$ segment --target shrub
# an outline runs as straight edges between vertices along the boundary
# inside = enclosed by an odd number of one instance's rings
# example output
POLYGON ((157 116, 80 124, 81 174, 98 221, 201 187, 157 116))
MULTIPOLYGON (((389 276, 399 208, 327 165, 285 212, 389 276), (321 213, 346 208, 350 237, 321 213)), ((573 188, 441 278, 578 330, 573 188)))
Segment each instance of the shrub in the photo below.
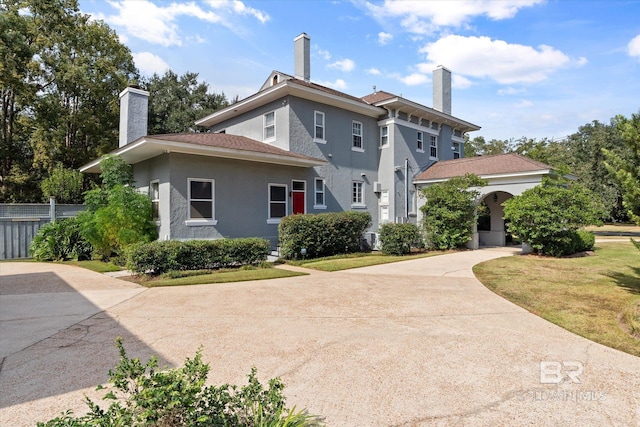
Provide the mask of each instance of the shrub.
POLYGON ((594 195, 582 185, 574 183, 563 183, 549 180, 545 180, 542 184, 524 192, 520 196, 515 196, 504 203, 505 220, 509 221, 508 227, 510 232, 531 246, 532 250, 536 253, 553 256, 561 256, 592 248, 594 239, 583 232, 577 232, 580 227, 601 223, 599 219, 603 214, 602 205, 594 195))
MULTIPOLYGON (((70 410, 61 416, 44 423, 38 423, 38 427, 63 427, 120 426, 136 427, 151 426, 179 426, 188 427, 221 426, 230 427, 251 426, 296 427, 320 425, 318 419, 305 413, 285 408, 284 385, 279 378, 271 379, 267 388, 258 381, 256 369, 252 369, 248 377, 248 384, 241 387, 233 385, 205 386, 210 367, 202 361, 201 349, 193 359, 187 359, 181 368, 158 370, 157 358, 153 357, 144 364, 138 359, 129 358, 122 344, 122 340, 118 337, 117 344, 120 354, 120 362, 109 374, 110 387, 102 399, 110 404, 105 410, 90 399, 84 399, 89 408, 88 414, 75 418, 70 410)), ((97 390, 105 390, 100 385, 97 390)))
POLYGON ((92 247, 87 241, 83 239, 80 233, 80 225, 76 218, 68 218, 59 220, 46 224, 40 228, 31 243, 29 248, 31 256, 37 260, 48 261, 68 260, 71 259, 78 260, 89 259, 92 251, 92 247))
POLYGON ((361 250, 361 241, 363 234, 371 225, 371 217, 369 213, 347 211, 346 212, 315 214, 292 215, 283 218, 279 226, 279 243, 281 256, 287 259, 292 259, 300 255, 302 247, 307 249, 306 257, 313 258, 338 254, 357 252, 361 250))
POLYGON ((486 185, 486 181, 475 175, 468 174, 463 177, 455 177, 441 183, 434 184, 422 190, 422 195, 426 200, 425 204, 420 208, 424 215, 423 225, 427 246, 443 250, 460 247, 466 244, 472 237, 472 226, 476 221, 475 208, 475 201, 481 193, 471 187, 480 187, 486 185))
POLYGON ((419 230, 415 224, 409 223, 402 224, 390 223, 384 223, 380 229, 380 234, 381 248, 384 253, 392 255, 401 255, 410 253, 411 248, 419 245, 421 238, 419 230))
POLYGON ((182 270, 195 270, 220 268, 233 266, 257 264, 267 259, 270 247, 268 240, 256 238, 239 238, 237 239, 201 240, 181 241, 157 241, 131 246, 127 252, 127 267, 132 271, 138 273, 144 273, 161 274, 169 271, 182 270))

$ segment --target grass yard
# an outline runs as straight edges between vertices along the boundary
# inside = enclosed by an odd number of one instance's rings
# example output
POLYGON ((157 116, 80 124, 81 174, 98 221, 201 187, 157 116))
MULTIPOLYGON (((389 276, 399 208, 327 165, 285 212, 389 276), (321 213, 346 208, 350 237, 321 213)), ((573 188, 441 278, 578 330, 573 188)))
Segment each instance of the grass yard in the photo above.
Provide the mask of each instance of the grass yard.
POLYGON ((640 357, 640 252, 627 242, 606 243, 598 243, 592 255, 572 258, 551 258, 535 256, 517 256, 497 259, 476 265, 473 270, 478 279, 492 291, 535 314, 572 332, 605 345, 640 357))
POLYGON ((591 226, 586 228, 587 231, 600 232, 625 233, 631 232, 640 233, 640 226, 633 223, 616 223, 614 224, 605 224, 599 227, 595 226, 591 226))
POLYGON ((116 264, 95 260, 85 260, 81 261, 62 261, 61 263, 63 264, 76 266, 84 268, 100 273, 113 272, 122 270, 122 268, 116 264))
POLYGON ((450 251, 430 251, 402 256, 386 255, 379 252, 361 253, 345 254, 307 260, 287 261, 287 264, 313 269, 330 272, 382 264, 440 255, 452 252, 450 251))
POLYGON ((307 273, 296 272, 274 268, 239 268, 237 269, 224 269, 213 271, 199 271, 175 272, 151 278, 142 276, 133 276, 127 280, 134 282, 146 287, 183 286, 192 285, 224 283, 282 278, 304 275, 307 273))

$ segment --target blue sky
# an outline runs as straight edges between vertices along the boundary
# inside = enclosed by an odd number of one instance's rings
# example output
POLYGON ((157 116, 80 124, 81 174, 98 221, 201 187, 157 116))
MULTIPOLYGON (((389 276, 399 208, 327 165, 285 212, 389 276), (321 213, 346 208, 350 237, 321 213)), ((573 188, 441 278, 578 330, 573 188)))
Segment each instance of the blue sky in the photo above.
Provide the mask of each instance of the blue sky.
POLYGON ((606 122, 618 113, 627 116, 640 111, 640 1, 517 0, 485 1, 324 1, 318 0, 240 1, 80 0, 80 10, 107 22, 131 50, 142 74, 162 73, 169 68, 179 74, 196 71, 212 91, 242 98, 256 92, 272 70, 293 74, 293 39, 304 31, 311 37, 311 80, 359 97, 371 93, 373 86, 428 106, 432 105, 431 72, 440 63, 453 71, 453 115, 481 126, 481 130, 470 135, 501 139, 525 137, 538 138, 560 138, 577 131, 579 126, 597 120, 606 122))

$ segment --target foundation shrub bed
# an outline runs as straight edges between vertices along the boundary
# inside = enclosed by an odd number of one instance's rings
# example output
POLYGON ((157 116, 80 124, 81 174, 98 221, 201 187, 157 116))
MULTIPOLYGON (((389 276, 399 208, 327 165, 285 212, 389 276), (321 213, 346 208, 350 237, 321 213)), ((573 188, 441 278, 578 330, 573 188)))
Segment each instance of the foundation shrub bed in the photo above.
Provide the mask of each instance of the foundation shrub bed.
POLYGON ((257 264, 266 260, 270 249, 269 241, 265 239, 253 238, 239 238, 236 239, 200 240, 182 241, 158 241, 135 245, 130 248, 127 255, 127 268, 136 273, 157 275, 172 271, 195 270, 206 270, 257 264))
POLYGON ((282 218, 279 228, 280 255, 287 259, 293 259, 301 256, 301 249, 306 248, 306 258, 314 258, 361 251, 361 244, 363 233, 371 226, 371 217, 368 212, 345 212, 314 214, 293 215, 282 218))
POLYGON ((401 223, 385 223, 380 228, 380 233, 381 249, 385 254, 392 255, 404 255, 410 253, 412 247, 422 247, 423 245, 419 229, 415 224, 409 223, 399 224, 401 223))

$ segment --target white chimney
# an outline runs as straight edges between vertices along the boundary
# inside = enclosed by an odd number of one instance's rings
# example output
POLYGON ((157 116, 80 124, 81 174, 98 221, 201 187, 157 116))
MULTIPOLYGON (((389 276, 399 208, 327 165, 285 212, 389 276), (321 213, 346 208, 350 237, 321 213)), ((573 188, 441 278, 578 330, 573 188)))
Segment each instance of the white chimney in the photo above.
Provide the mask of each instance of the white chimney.
POLYGON ((452 98, 451 95, 451 71, 439 64, 433 72, 433 108, 441 112, 451 115, 452 98))
POLYGON ((294 62, 295 60, 294 69, 296 78, 309 82, 310 80, 310 37, 305 33, 303 33, 294 39, 294 62))
POLYGON ((119 147, 122 147, 143 136, 147 135, 148 117, 148 104, 149 92, 145 91, 133 86, 129 86, 119 94, 120 104, 119 147))

